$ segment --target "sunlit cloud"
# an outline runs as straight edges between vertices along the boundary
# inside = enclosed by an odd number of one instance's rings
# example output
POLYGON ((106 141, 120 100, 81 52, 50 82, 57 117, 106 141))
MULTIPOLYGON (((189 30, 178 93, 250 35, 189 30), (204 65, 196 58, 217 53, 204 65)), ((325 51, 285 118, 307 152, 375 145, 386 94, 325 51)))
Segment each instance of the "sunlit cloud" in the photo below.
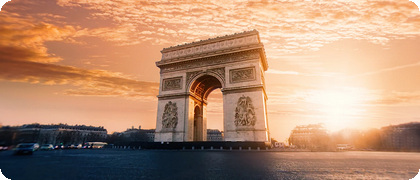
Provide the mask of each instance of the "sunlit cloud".
POLYGON ((301 73, 294 71, 282 71, 278 70, 270 69, 265 73, 273 74, 277 74, 292 75, 300 75, 301 73))
POLYGON ((408 68, 419 66, 420 66, 420 61, 415 63, 409 64, 396 66, 394 67, 386 68, 375 71, 363 73, 352 76, 346 77, 349 78, 354 78, 366 76, 378 74, 387 72, 399 70, 403 69, 408 68))
POLYGON ((376 97, 378 98, 372 100, 368 103, 373 106, 390 105, 388 106, 397 105, 409 105, 411 104, 420 106, 420 91, 406 92, 392 91, 394 92, 379 92, 376 97))
POLYGON ((52 24, 41 22, 30 17, 23 17, 17 14, 13 13, 2 12, 0 15, 0 55, 0 59, 22 61, 42 62, 47 63, 62 61, 62 58, 48 52, 45 42, 50 41, 58 41, 69 42, 74 41, 71 37, 75 34, 76 28, 69 26, 64 26, 60 27, 52 24))
MULTIPOLYGON (((81 30, 72 26, 58 26, 40 21, 31 17, 23 16, 13 13, 1 13, 0 20, 0 80, 18 82, 25 82, 34 84, 55 85, 72 85, 79 88, 66 90, 64 94, 71 95, 114 96, 148 98, 154 99, 158 91, 158 83, 139 81, 121 74, 102 70, 89 70, 71 66, 58 65, 54 63, 64 60, 58 56, 48 52, 45 42, 56 41, 74 43, 74 37, 77 37, 81 30)), ((51 16, 55 18, 61 18, 61 16, 51 16)), ((50 14, 45 16, 50 18, 50 14)))
POLYGON ((87 70, 74 67, 34 62, 24 61, 2 60, 0 63, 0 80, 16 82, 25 82, 34 84, 55 85, 72 85, 80 88, 76 89, 70 89, 64 92, 68 95, 87 95, 110 96, 135 97, 150 99, 154 99, 158 92, 158 83, 150 82, 138 81, 120 74, 102 70, 87 70))
POLYGON ((315 74, 314 72, 313 74, 307 73, 302 73, 294 71, 284 71, 273 69, 269 69, 265 72, 269 74, 287 75, 291 75, 308 76, 313 76, 326 77, 330 77, 334 75, 335 75, 335 73, 331 73, 325 72, 315 74))
MULTIPOLYGON (((59 0, 57 4, 64 7, 92 9, 91 18, 95 19, 108 19, 113 21, 114 26, 91 29, 86 29, 78 35, 99 37, 107 41, 116 42, 120 45, 131 45, 146 42, 165 46, 179 44, 217 36, 223 34, 229 34, 246 30, 255 29, 259 31, 266 48, 267 55, 272 60, 282 60, 277 58, 287 54, 305 51, 317 51, 326 44, 345 39, 365 40, 377 44, 386 45, 391 39, 401 39, 420 35, 420 13, 414 3, 407 1, 339 1, 332 0, 320 1, 219 1, 202 2, 183 0, 185 1, 109 1, 105 3, 100 0, 87 1, 83 0, 59 0)), ((298 65, 305 67, 313 67, 312 62, 304 62, 300 61, 298 65)), ((285 60, 293 65, 297 61, 285 60)))

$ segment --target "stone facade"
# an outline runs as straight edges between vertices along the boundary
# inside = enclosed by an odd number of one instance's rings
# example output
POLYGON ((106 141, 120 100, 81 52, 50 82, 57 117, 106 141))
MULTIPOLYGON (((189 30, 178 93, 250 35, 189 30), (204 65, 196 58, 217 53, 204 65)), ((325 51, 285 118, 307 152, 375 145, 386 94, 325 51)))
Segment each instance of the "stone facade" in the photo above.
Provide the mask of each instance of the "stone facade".
POLYGON ((381 143, 383 147, 381 148, 388 150, 392 150, 415 151, 419 151, 420 149, 420 123, 418 122, 411 122, 413 123, 408 123, 404 124, 382 127, 381 130, 381 138, 382 142, 381 143))
POLYGON ((17 131, 15 137, 15 143, 35 142, 41 144, 65 145, 63 146, 72 145, 77 145, 92 141, 105 141, 107 137, 107 130, 102 127, 98 127, 79 125, 74 126, 65 124, 53 124, 49 125, 35 124, 28 124, 16 127, 17 131))
POLYGON ((289 140, 290 145, 303 149, 313 149, 311 150, 326 148, 328 143, 327 138, 328 140, 328 135, 326 130, 323 124, 310 124, 308 125, 300 125, 295 127, 292 131, 290 135, 289 140))
POLYGON ((223 132, 217 129, 207 129, 207 141, 214 141, 219 142, 224 140, 223 136, 223 132))
POLYGON ((254 30, 237 34, 225 36, 163 49, 162 54, 162 59, 155 64, 160 68, 160 84, 155 141, 164 142, 207 141, 207 97, 214 89, 221 88, 223 95, 224 121, 224 141, 258 141, 263 142, 269 140, 266 103, 267 99, 264 82, 264 73, 268 68, 263 45, 260 40, 258 32, 254 30))
POLYGON ((138 129, 133 127, 131 129, 127 129, 127 130, 121 133, 117 133, 119 137, 123 136, 122 141, 125 142, 154 142, 155 132, 155 130, 153 129, 141 129, 141 127, 140 125, 138 129))

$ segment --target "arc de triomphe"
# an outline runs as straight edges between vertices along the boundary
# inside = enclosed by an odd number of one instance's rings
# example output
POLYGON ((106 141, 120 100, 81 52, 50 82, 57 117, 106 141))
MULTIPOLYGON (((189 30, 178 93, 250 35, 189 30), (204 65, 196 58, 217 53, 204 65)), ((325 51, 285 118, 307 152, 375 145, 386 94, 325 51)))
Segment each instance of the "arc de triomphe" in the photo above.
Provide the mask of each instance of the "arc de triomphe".
POLYGON ((258 31, 254 30, 202 41, 166 48, 161 51, 162 59, 155 64, 160 68, 160 85, 158 99, 158 105, 155 141, 160 142, 206 141, 207 135, 207 119, 206 115, 207 97, 214 89, 221 88, 223 95, 223 107, 224 135, 225 141, 257 141, 262 142, 269 141, 269 136, 267 116, 267 98, 264 79, 264 73, 268 67, 264 47, 260 40, 258 31))

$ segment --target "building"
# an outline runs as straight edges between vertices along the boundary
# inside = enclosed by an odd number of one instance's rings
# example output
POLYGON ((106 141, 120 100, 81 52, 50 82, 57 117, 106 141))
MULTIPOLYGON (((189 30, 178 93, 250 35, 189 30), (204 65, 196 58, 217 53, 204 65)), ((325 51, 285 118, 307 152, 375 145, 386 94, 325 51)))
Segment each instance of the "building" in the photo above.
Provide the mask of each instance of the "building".
POLYGON ((122 137, 123 135, 124 140, 130 142, 140 142, 138 141, 145 142, 153 142, 155 137, 155 129, 141 129, 141 127, 140 125, 138 129, 133 127, 130 129, 128 129, 120 134, 122 137))
POLYGON ((381 128, 381 134, 382 148, 387 150, 416 151, 420 150, 420 122, 411 122, 413 123, 408 123, 404 124, 388 126, 381 128))
POLYGON ((76 145, 83 144, 90 141, 105 141, 107 137, 107 131, 103 126, 98 127, 81 125, 54 124, 49 125, 33 124, 27 124, 20 126, 16 127, 17 132, 16 133, 17 135, 15 139, 16 143, 27 142, 36 142, 40 144, 68 145, 76 145))
POLYGON ((272 147, 277 148, 285 148, 285 146, 284 142, 273 142, 272 145, 272 147))
POLYGON ((17 132, 17 127, 7 126, 3 126, 1 127, 0 128, 0 146, 7 146, 14 145, 16 140, 17 132))
POLYGON ((223 135, 223 131, 221 131, 217 129, 207 129, 207 141, 224 141, 223 135))
POLYGON ((304 125, 296 126, 292 131, 289 138, 289 143, 291 146, 303 149, 322 149, 327 147, 329 142, 329 137, 326 130, 323 125, 324 124, 310 124, 308 125, 304 125))

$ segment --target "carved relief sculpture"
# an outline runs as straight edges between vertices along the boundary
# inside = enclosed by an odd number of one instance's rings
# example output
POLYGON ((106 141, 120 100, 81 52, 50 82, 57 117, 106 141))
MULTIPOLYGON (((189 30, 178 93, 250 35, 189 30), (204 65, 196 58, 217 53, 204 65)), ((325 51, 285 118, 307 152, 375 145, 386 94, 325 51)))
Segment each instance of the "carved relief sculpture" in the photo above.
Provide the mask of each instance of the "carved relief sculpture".
POLYGON ((237 103, 237 106, 235 110, 235 120, 234 122, 236 126, 251 126, 255 125, 256 118, 255 113, 254 107, 252 103, 251 99, 248 95, 247 97, 243 96, 241 97, 240 97, 237 103))
POLYGON ((207 70, 210 72, 213 72, 217 74, 224 80, 225 78, 225 68, 223 67, 219 68, 216 68, 207 70))
POLYGON ((182 81, 182 77, 174 77, 176 78, 164 79, 163 80, 163 86, 162 90, 164 91, 173 90, 177 90, 182 88, 181 85, 182 81))
POLYGON ((255 80, 255 68, 253 67, 250 67, 246 68, 234 69, 230 70, 230 77, 231 83, 242 82, 246 81, 250 81, 255 80))
POLYGON ((165 106, 164 111, 162 118, 162 124, 163 128, 174 128, 177 126, 178 120, 177 107, 176 103, 172 103, 170 100, 165 106))
POLYGON ((188 87, 188 85, 194 77, 201 73, 203 71, 195 71, 191 72, 187 72, 186 75, 186 79, 187 79, 186 83, 186 87, 188 87))

